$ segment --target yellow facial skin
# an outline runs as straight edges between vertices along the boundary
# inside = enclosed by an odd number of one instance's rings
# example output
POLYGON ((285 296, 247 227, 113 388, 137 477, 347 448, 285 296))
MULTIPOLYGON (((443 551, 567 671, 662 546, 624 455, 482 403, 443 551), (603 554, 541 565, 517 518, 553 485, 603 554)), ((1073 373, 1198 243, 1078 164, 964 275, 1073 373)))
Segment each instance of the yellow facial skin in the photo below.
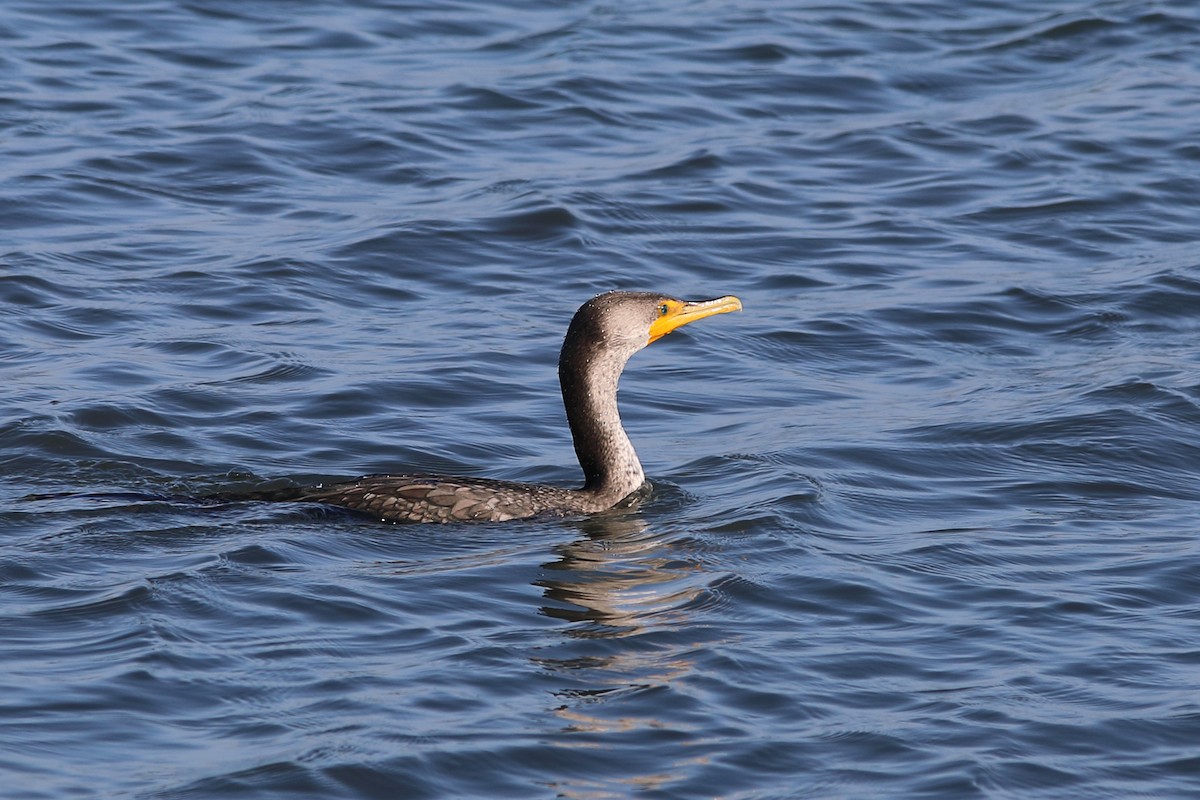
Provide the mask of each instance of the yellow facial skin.
POLYGON ((709 316, 742 310, 742 303, 736 296, 725 296, 716 299, 703 301, 680 301, 672 299, 664 299, 659 306, 659 314, 651 324, 649 330, 649 343, 653 343, 663 336, 684 325, 709 316))

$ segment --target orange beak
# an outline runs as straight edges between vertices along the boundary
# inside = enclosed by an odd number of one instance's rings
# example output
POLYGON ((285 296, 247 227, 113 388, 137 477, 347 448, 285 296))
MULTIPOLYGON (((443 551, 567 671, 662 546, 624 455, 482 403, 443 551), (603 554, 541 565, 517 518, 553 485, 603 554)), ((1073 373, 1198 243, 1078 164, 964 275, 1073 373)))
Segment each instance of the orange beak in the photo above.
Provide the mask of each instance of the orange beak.
POLYGON ((685 301, 665 300, 662 305, 663 312, 651 324, 649 330, 649 344, 684 325, 709 316, 742 310, 742 302, 736 296, 725 296, 716 299, 701 301, 685 301))

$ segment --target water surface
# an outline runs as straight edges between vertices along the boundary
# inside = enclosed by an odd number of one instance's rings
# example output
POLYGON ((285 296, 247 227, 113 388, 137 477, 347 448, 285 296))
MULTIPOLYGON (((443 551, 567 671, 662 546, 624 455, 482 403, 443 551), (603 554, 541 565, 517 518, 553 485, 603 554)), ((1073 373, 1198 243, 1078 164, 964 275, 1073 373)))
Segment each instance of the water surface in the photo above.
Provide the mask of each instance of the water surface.
POLYGON ((0 769, 6 798, 403 797, 816 797, 1195 798, 1200 774, 1200 357, 1200 15, 1190 2, 837 3, 396 3, 120 2, 72 7, 12 1, 0 19, 0 456, 0 769), (316 481, 402 468, 571 484, 579 474, 556 391, 556 351, 575 307, 608 288, 649 289, 691 298, 739 294, 747 310, 690 326, 636 356, 622 384, 622 413, 657 491, 636 515, 465 527, 393 526, 317 509, 249 504, 210 508, 117 495, 22 501, 31 492, 197 494, 269 478, 316 481))

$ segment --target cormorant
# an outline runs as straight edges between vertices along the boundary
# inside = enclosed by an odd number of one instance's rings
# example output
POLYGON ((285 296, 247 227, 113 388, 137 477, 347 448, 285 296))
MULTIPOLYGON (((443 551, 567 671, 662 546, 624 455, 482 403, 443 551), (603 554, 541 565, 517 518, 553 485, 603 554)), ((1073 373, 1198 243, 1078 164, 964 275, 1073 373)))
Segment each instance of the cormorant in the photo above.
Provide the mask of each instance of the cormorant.
POLYGON ((342 483, 214 496, 210 499, 310 502, 338 506, 388 521, 405 522, 503 521, 545 514, 590 514, 613 508, 642 489, 646 481, 641 464, 622 425, 617 406, 618 380, 629 358, 644 347, 685 324, 717 314, 741 310, 741 301, 732 295, 704 301, 686 301, 654 293, 615 291, 598 295, 581 306, 572 319, 559 358, 559 373, 562 395, 575 449, 586 480, 580 489, 481 478, 412 474, 373 475, 342 483))

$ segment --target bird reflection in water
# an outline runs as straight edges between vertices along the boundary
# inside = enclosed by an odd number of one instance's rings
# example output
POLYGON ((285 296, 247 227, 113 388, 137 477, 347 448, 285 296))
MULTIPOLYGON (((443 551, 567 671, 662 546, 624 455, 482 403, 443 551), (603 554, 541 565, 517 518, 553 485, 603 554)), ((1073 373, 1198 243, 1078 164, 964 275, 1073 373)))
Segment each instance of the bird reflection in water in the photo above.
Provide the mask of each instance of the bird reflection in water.
POLYGON ((567 635, 578 638, 609 638, 633 635, 652 627, 668 626, 683 621, 686 615, 684 607, 706 589, 698 565, 688 562, 673 543, 648 533, 646 521, 639 516, 611 514, 582 520, 577 523, 586 536, 556 548, 557 560, 543 565, 546 575, 536 583, 545 589, 545 597, 557 603, 541 608, 546 615, 580 625, 569 630, 567 635))
MULTIPOLYGON (((540 581, 547 602, 540 610, 546 615, 569 623, 555 658, 540 652, 532 661, 563 680, 563 687, 554 693, 559 704, 548 709, 560 727, 551 741, 566 749, 601 747, 610 733, 619 732, 633 742, 652 743, 664 736, 701 735, 670 706, 673 695, 655 691, 680 684, 694 672, 696 655, 706 646, 704 626, 693 626, 692 614, 705 606, 714 576, 705 570, 701 555, 689 550, 688 541, 650 528, 642 515, 606 515, 579 521, 584 536, 556 548, 557 560, 544 564, 540 581)), ((655 759, 652 771, 624 775, 621 782, 624 789, 651 789, 680 780, 694 765, 698 757, 691 753, 678 759, 655 759)), ((563 797, 595 797, 596 785, 565 780, 553 787, 563 797)))

